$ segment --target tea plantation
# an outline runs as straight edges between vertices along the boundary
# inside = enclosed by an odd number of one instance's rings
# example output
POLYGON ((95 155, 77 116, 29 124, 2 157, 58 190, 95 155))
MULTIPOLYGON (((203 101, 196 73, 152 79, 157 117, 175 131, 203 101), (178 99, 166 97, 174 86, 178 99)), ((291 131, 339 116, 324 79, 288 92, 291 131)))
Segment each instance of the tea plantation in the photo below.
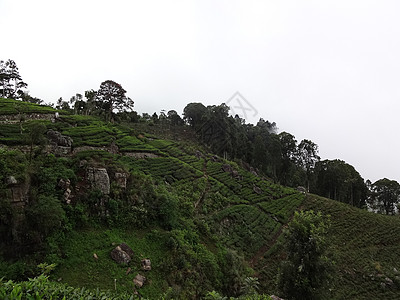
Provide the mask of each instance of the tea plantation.
POLYGON ((328 237, 330 245, 329 256, 335 262, 328 286, 329 299, 400 299, 400 236, 397 232, 400 227, 400 218, 378 215, 332 200, 302 193, 292 188, 281 186, 239 160, 231 161, 215 155, 192 139, 171 140, 154 133, 154 126, 131 123, 107 123, 96 117, 70 115, 62 112, 57 119, 26 119, 29 113, 55 114, 51 108, 9 100, 0 99, 0 115, 22 114, 20 120, 0 123, 0 273, 3 278, 0 282, 0 297, 12 299, 72 299, 132 299, 140 296, 149 299, 222 299, 222 295, 247 299, 269 299, 266 295, 279 294, 276 283, 280 262, 287 257, 282 247, 283 233, 296 210, 314 210, 331 217, 332 224, 328 237), (110 252, 122 242, 132 247, 134 255, 128 264, 118 264, 111 259, 110 252), (64 152, 53 153, 55 144, 46 133, 51 129, 74 141, 64 152), (110 181, 107 193, 87 176, 89 169, 105 170, 110 181), (246 294, 246 278, 258 278, 258 296, 246 294), (48 275, 41 275, 36 266, 41 263, 56 264, 55 269, 48 275), (146 281, 141 288, 134 288, 133 278, 139 273, 145 275, 146 281), (142 271, 141 261, 145 258, 151 259, 151 271, 142 271), (35 134, 40 126, 41 135, 35 134), (121 184, 119 178, 127 179, 121 184), (49 292, 47 297, 42 287, 49 292))

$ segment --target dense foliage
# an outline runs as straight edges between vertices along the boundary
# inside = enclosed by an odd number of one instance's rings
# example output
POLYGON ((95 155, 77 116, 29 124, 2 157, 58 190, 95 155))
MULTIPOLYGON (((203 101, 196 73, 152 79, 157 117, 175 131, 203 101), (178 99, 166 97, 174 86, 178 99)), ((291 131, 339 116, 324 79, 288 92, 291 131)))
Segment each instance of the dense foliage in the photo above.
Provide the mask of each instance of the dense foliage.
POLYGON ((292 221, 289 223, 287 232, 285 233, 286 239, 286 247, 288 255, 287 260, 283 262, 278 284, 286 299, 320 299, 322 288, 326 284, 329 271, 329 261, 325 254, 327 247, 327 230, 330 228, 329 219, 323 217, 320 212, 316 213, 312 211, 301 211, 295 213, 292 221))
POLYGON ((23 90, 28 86, 22 79, 18 69, 17 64, 12 60, 10 59, 6 61, 0 60, 0 94, 3 98, 18 99, 22 98, 24 94, 23 90))

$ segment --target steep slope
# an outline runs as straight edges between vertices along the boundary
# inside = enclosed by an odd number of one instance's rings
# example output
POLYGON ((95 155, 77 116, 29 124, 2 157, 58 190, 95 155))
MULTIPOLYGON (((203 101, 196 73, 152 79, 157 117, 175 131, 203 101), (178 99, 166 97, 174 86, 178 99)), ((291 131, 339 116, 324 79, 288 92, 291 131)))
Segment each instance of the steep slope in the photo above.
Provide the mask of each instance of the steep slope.
MULTIPOLYGON (((202 146, 179 134, 179 141, 166 139, 153 128, 142 124, 109 124, 94 117, 63 115, 52 123, 51 118, 43 117, 29 118, 29 106, 25 106, 23 118, 0 123, 0 150, 1 234, 9 239, 1 244, 0 272, 7 277, 20 278, 33 275, 35 262, 58 263, 52 278, 75 286, 123 291, 133 291, 132 278, 141 272, 141 258, 151 258, 152 270, 144 273, 148 280, 140 292, 144 297, 155 298, 164 293, 172 297, 192 298, 202 296, 208 291, 217 290, 225 294, 238 295, 245 276, 258 276, 262 292, 276 294, 276 278, 280 262, 286 258, 281 246, 282 232, 296 209, 312 209, 331 216, 332 226, 329 235, 332 256, 335 266, 330 285, 331 299, 344 299, 399 298, 400 264, 397 258, 400 254, 400 237, 397 233, 400 223, 400 218, 372 214, 335 201, 312 195, 304 195, 296 190, 275 184, 246 163, 226 160, 210 153, 202 146), (129 265, 117 265, 110 257, 110 251, 122 242, 127 243, 135 254, 129 265), (88 170, 96 169, 107 173, 109 184, 106 189, 101 189, 88 179, 88 170), (61 134, 61 141, 58 145, 48 134, 43 139, 33 136, 38 124, 61 134), (39 205, 44 199, 59 209, 37 213, 39 205), (45 222, 43 216, 53 219, 58 213, 60 218, 58 223, 45 222), (14 201, 18 195, 22 195, 23 201, 14 201), (23 235, 15 234, 20 230, 26 230, 23 235), (27 246, 36 251, 34 256, 27 246), (73 141, 71 146, 67 141, 70 137, 73 141)), ((9 107, 21 104, 0 98, 4 117, 16 113, 9 107)), ((169 136, 177 136, 171 127, 163 130, 169 136)), ((52 116, 55 111, 46 109, 52 116)))

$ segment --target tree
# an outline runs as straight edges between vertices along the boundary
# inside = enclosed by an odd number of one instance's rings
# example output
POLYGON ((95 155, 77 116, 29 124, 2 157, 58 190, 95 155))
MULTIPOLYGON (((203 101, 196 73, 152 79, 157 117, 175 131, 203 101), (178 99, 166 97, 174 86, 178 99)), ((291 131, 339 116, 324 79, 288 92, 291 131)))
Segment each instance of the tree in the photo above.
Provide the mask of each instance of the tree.
POLYGON ((328 242, 326 238, 327 232, 330 226, 330 221, 329 216, 325 219, 320 212, 316 213, 312 211, 301 211, 295 213, 293 220, 289 224, 288 228, 285 232, 285 246, 287 253, 287 260, 283 262, 278 279, 278 286, 286 299, 318 299, 323 293, 322 288, 327 282, 328 275, 330 268, 330 263, 325 254, 328 247, 328 242))
POLYGON ((203 118, 207 112, 207 108, 201 103, 189 103, 184 109, 184 119, 190 126, 194 127, 198 127, 202 125, 203 123, 203 118))
POLYGON ((70 100, 71 107, 73 107, 74 114, 84 114, 86 110, 86 105, 87 105, 83 98, 82 94, 76 93, 76 95, 71 97, 70 100))
POLYGON ((27 136, 27 142, 30 146, 29 159, 30 164, 32 161, 32 157, 35 143, 36 144, 40 146, 43 147, 46 141, 44 137, 44 135, 47 129, 45 125, 41 123, 33 123, 27 136))
POLYGON ((367 195, 367 188, 363 178, 359 174, 354 167, 341 160, 335 159, 337 160, 326 160, 317 162, 315 168, 316 184, 314 192, 322 196, 326 197, 355 206, 360 208, 365 206, 365 202, 367 195))
POLYGON ((23 97, 24 93, 23 89, 27 87, 27 83, 23 82, 18 70, 16 63, 10 59, 6 62, 2 60, 0 62, 0 95, 4 98, 16 99, 20 99, 23 97))
POLYGON ((70 111, 71 109, 68 101, 64 101, 62 97, 61 97, 57 100, 56 105, 56 109, 60 109, 70 111))
POLYGON ((86 104, 85 116, 86 115, 91 115, 94 109, 95 109, 96 103, 95 104, 96 100, 97 91, 95 91, 92 89, 93 90, 89 90, 85 91, 85 98, 87 99, 86 104))
POLYGON ((295 138, 292 134, 285 132, 281 132, 278 136, 280 142, 281 158, 281 162, 279 170, 278 168, 277 176, 281 184, 286 185, 292 186, 295 182, 295 176, 297 169, 298 171, 298 166, 296 166, 297 154, 297 142, 295 138))
POLYGON ((310 182, 311 172, 315 166, 316 162, 317 162, 321 159, 318 155, 318 145, 309 140, 305 139, 303 140, 302 140, 298 146, 297 159, 299 166, 303 168, 306 172, 307 190, 309 190, 310 182))
POLYGON ((32 229, 39 231, 45 237, 50 233, 60 228, 65 217, 65 212, 62 207, 61 202, 57 198, 52 195, 39 195, 38 199, 26 209, 26 213, 32 229))
POLYGON ((245 296, 257 295, 259 290, 259 282, 257 277, 246 277, 243 282, 241 289, 242 294, 247 295, 245 296))
POLYGON ((96 99, 100 108, 104 110, 109 121, 113 121, 113 111, 116 110, 120 112, 127 110, 130 111, 133 109, 134 104, 133 100, 126 96, 126 92, 121 85, 111 80, 106 81, 102 82, 96 96, 96 99))
POLYGON ((377 181, 371 185, 370 192, 370 197, 369 201, 372 208, 379 212, 384 213, 387 215, 391 214, 395 214, 396 210, 396 207, 399 202, 400 198, 400 185, 396 180, 391 180, 384 178, 377 181))
POLYGON ((184 121, 183 120, 175 110, 172 110, 168 111, 167 115, 170 122, 173 126, 183 125, 184 123, 184 121))

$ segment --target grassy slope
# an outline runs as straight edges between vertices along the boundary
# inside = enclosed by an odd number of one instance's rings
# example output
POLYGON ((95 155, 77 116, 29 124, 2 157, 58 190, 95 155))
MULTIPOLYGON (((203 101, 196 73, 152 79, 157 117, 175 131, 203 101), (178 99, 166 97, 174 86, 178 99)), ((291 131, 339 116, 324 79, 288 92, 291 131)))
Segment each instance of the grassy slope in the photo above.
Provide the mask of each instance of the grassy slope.
MULTIPOLYGON (((65 116, 62 122, 55 123, 43 122, 50 128, 54 128, 74 138, 74 146, 108 146, 112 141, 117 144, 121 152, 152 152, 160 157, 137 160, 123 155, 115 158, 130 171, 140 170, 152 177, 155 182, 168 182, 169 189, 176 192, 181 199, 190 199, 196 218, 205 222, 210 229, 223 244, 243 254, 260 278, 265 292, 275 292, 275 282, 280 260, 284 258, 279 242, 282 229, 289 220, 295 210, 300 208, 318 210, 331 215, 333 225, 330 236, 337 271, 332 282, 332 298, 341 299, 365 299, 384 298, 391 299, 400 298, 397 288, 398 280, 395 269, 400 270, 398 258, 400 254, 400 237, 397 233, 400 223, 400 219, 373 214, 327 199, 314 196, 304 197, 292 189, 276 185, 264 178, 256 176, 233 162, 223 161, 213 161, 210 154, 204 152, 204 158, 197 158, 194 154, 197 149, 202 149, 197 145, 160 139, 147 135, 142 125, 139 130, 134 126, 130 128, 106 124, 93 118, 77 116, 65 116), (222 170, 223 164, 230 164, 243 178, 238 180, 222 170), (381 286, 388 277, 395 283, 391 288, 381 286), (255 192, 254 187, 262 188, 261 194, 255 192)), ((115 279, 117 279, 117 289, 132 288, 131 277, 125 276, 126 268, 116 266, 109 257, 109 252, 113 247, 112 243, 126 242, 131 245, 135 252, 152 259, 154 270, 148 275, 152 283, 143 289, 143 295, 151 297, 166 289, 166 279, 160 277, 156 267, 169 252, 150 231, 135 231, 133 227, 129 233, 116 230, 93 229, 71 234, 63 250, 65 258, 55 274, 55 278, 61 277, 66 282, 78 286, 113 288, 115 279), (93 259, 93 253, 97 253, 99 260, 93 259)), ((216 246, 214 240, 204 239, 204 244, 210 249, 216 246)), ((11 124, 16 131, 9 137, 18 140, 19 125, 11 124)), ((138 260, 132 265, 133 273, 137 271, 138 260)))
POLYGON ((31 103, 25 102, 20 101, 16 100, 0 98, 0 115, 13 115, 21 113, 21 114, 36 113, 40 113, 45 114, 54 113, 56 110, 53 108, 48 106, 31 103))
MULTIPOLYGON (((64 129, 58 126, 64 134, 70 134, 75 141, 78 137, 79 146, 94 146, 97 140, 114 139, 122 152, 127 151, 139 152, 144 151, 158 154, 160 157, 136 160, 125 156, 119 157, 119 162, 131 171, 139 170, 152 177, 155 182, 169 181, 169 188, 175 191, 182 198, 191 199, 197 218, 203 220, 219 238, 222 243, 247 257, 253 257, 262 246, 271 241, 302 200, 303 196, 292 189, 280 186, 245 170, 233 162, 220 160, 215 162, 211 160, 211 154, 204 154, 204 158, 198 158, 192 154, 201 147, 155 138, 138 138, 139 134, 126 128, 117 128, 100 122, 64 129), (221 169, 224 164, 229 164, 238 171, 243 179, 236 179, 221 169), (254 193, 253 186, 258 186, 264 191, 260 194, 254 193)), ((126 268, 117 268, 109 257, 111 240, 103 237, 99 247, 100 260, 96 261, 92 258, 94 250, 87 250, 98 247, 96 243, 98 235, 102 235, 101 231, 82 232, 85 238, 79 239, 80 243, 75 243, 74 237, 70 238, 71 243, 65 247, 72 253, 85 253, 84 258, 78 260, 74 254, 67 255, 67 261, 56 271, 56 277, 62 277, 65 282, 80 286, 112 288, 115 276, 121 283, 121 287, 131 287, 130 282, 125 275, 126 268), (78 267, 83 272, 76 273, 78 267)), ((155 277, 152 284, 141 289, 145 296, 152 296, 165 289, 166 279, 155 277)), ((146 252, 146 242, 139 243, 131 236, 124 240, 133 244, 135 252, 141 253, 146 252)), ((149 257, 154 261, 155 269, 150 274, 156 273, 160 255, 152 251, 147 251, 149 257)), ((215 241, 204 240, 205 246, 210 249, 215 248, 215 241)), ((128 236, 118 231, 119 241, 128 236)), ((163 246, 155 244, 152 249, 163 246)))
POLYGON ((151 299, 155 299, 167 289, 166 281, 162 278, 158 270, 165 254, 168 250, 160 243, 159 238, 160 233, 140 231, 123 231, 112 229, 107 229, 97 228, 70 233, 66 244, 63 248, 65 259, 59 266, 51 277, 53 279, 61 278, 61 281, 76 287, 82 287, 95 289, 99 287, 104 290, 115 290, 114 280, 116 279, 117 292, 131 292, 133 288, 132 278, 139 273, 143 274, 140 268, 140 258, 150 258, 153 266, 152 270, 144 274, 150 283, 145 288, 141 290, 142 295, 151 299), (123 242, 130 245, 135 254, 133 260, 129 266, 131 270, 129 275, 126 274, 128 266, 117 265, 110 259, 110 253, 113 248, 123 242), (94 252, 98 256, 98 260, 94 258, 94 252))
POLYGON ((395 270, 400 270, 400 236, 398 232, 400 225, 400 218, 374 214, 328 199, 311 195, 304 204, 304 208, 318 210, 331 215, 332 223, 330 238, 337 267, 334 285, 334 295, 339 299, 400 299, 400 292, 395 286, 399 286, 399 274, 395 270), (391 287, 384 287, 380 284, 385 282, 385 278, 390 278, 395 284, 391 287))

